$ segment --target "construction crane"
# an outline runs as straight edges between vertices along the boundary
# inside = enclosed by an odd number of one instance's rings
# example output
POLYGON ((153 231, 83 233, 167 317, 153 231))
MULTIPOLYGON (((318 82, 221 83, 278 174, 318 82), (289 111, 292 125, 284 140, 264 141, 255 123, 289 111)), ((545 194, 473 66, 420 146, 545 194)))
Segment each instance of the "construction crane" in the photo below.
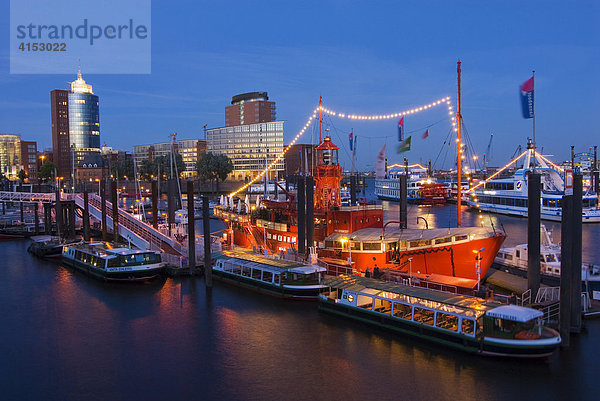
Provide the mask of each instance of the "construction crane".
POLYGON ((493 137, 493 133, 490 134, 490 139, 485 153, 484 154, 484 170, 487 171, 488 164, 490 157, 491 148, 493 137))

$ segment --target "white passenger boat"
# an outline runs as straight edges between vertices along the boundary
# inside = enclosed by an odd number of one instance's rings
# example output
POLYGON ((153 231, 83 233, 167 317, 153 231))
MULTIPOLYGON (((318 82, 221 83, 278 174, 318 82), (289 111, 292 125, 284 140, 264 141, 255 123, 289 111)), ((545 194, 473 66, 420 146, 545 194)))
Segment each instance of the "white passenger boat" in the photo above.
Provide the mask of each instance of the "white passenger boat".
MULTIPOLYGON (((561 221, 562 211, 561 204, 565 189, 563 172, 534 150, 531 143, 524 156, 523 168, 517 169, 513 176, 489 179, 472 191, 468 204, 472 208, 483 211, 518 216, 527 216, 528 212, 527 204, 528 200, 528 173, 535 165, 535 171, 541 174, 542 187, 541 192, 541 219, 555 221, 561 221)), ((598 209, 598 195, 589 190, 583 193, 582 223, 595 223, 600 222, 600 209, 598 209)))
POLYGON ((164 267, 160 253, 152 251, 145 251, 126 248, 112 248, 106 243, 101 242, 97 243, 84 243, 65 245, 62 251, 62 261, 66 264, 100 279, 110 281, 143 281, 152 279, 160 275, 164 267))
POLYGON ((320 266, 308 265, 246 253, 225 251, 221 257, 217 260, 213 268, 213 274, 217 279, 278 297, 296 299, 317 300, 318 295, 328 287, 321 285, 326 269, 320 266))
MULTIPOLYGON (((541 230, 540 263, 541 277, 541 281, 546 284, 552 286, 560 286, 561 264, 561 247, 553 242, 551 234, 543 224, 541 230)), ((508 269, 510 272, 526 276, 528 268, 528 248, 527 244, 520 244, 512 247, 501 248, 494 260, 494 264, 504 269, 508 269)), ((581 267, 582 277, 582 290, 591 292, 595 291, 600 292, 600 266, 596 266, 584 263, 581 267)))
POLYGON ((561 342, 560 333, 543 325, 541 320, 543 313, 537 310, 514 305, 506 305, 491 301, 428 289, 387 282, 356 276, 340 276, 323 281, 330 290, 320 295, 320 310, 346 317, 403 334, 413 336, 470 352, 485 355, 532 358, 550 356, 561 342))

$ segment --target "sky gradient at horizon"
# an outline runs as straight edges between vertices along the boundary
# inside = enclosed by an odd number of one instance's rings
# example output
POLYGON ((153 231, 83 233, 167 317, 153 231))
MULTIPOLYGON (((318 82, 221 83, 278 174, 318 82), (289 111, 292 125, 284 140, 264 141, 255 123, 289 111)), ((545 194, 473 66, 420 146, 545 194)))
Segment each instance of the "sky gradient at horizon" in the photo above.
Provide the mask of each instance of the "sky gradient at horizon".
MULTIPOLYGON (((466 128, 477 153, 483 155, 492 131, 494 135, 491 165, 502 165, 531 135, 531 120, 522 119, 517 88, 536 70, 536 124, 538 145, 557 162, 568 158, 570 144, 581 152, 600 142, 595 118, 600 106, 600 78, 596 69, 600 62, 599 2, 588 1, 566 2, 550 1, 516 2, 441 1, 363 2, 354 1, 240 2, 152 1, 152 75, 88 75, 85 71, 87 60, 82 56, 82 73, 100 99, 101 142, 119 149, 131 150, 137 144, 167 141, 172 132, 185 139, 203 137, 202 126, 215 127, 224 125, 224 108, 235 94, 252 91, 266 91, 277 104, 277 118, 285 120, 285 143, 299 131, 323 95, 325 108, 359 114, 388 114, 450 96, 456 105, 456 60, 462 60, 463 78, 462 106, 466 128)), ((18 133, 26 140, 36 140, 40 149, 51 146, 50 90, 67 88, 67 83, 75 79, 77 65, 71 75, 9 75, 8 40, 0 41, 0 133, 18 133)), ((402 159, 395 153, 397 121, 361 122, 331 118, 326 120, 334 141, 343 148, 341 155, 345 167, 349 167, 348 133, 352 128, 358 137, 357 168, 373 168, 377 150, 386 143, 390 163, 402 159)), ((437 160, 436 167, 449 167, 452 157, 442 146, 450 129, 445 108, 440 108, 406 118, 406 132, 413 132, 413 150, 406 154, 411 161, 437 160), (421 131, 431 124, 429 139, 421 139, 421 131)), ((0 17, 1 33, 8 38, 9 1, 4 0, 0 17)), ((298 142, 310 142, 310 132, 298 142)))

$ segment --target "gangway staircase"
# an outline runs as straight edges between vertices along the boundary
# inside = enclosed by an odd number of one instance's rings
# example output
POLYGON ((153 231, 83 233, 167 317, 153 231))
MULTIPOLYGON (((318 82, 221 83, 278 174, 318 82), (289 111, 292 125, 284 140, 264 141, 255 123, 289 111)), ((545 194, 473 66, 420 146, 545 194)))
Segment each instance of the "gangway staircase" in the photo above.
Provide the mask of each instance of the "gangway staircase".
MULTIPOLYGON (((118 207, 119 218, 118 223, 119 235, 129 241, 136 247, 140 249, 147 249, 161 252, 166 258, 168 262, 180 265, 182 264, 182 259, 188 258, 188 248, 176 240, 162 233, 150 225, 136 218, 129 213, 118 207)), ((101 221, 101 198, 95 194, 89 194, 89 209, 90 215, 101 221)), ((112 203, 106 200, 106 220, 108 228, 113 229, 112 208, 112 203)), ((81 194, 77 194, 73 197, 77 206, 82 209, 84 208, 84 202, 81 194)), ((196 245, 196 262, 203 261, 203 247, 196 245)), ((220 251, 220 242, 215 240, 215 238, 211 238, 211 251, 216 252, 220 251)))

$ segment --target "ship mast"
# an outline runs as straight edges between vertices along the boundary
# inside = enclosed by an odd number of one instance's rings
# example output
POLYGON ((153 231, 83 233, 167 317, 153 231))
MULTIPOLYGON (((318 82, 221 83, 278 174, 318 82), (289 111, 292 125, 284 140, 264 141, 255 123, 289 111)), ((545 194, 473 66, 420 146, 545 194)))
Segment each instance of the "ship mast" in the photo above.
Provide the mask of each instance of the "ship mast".
POLYGON ((322 96, 320 96, 319 107, 319 145, 322 141, 321 131, 322 119, 322 96))
POLYGON ((462 193, 461 189, 462 157, 461 134, 461 127, 462 123, 461 116, 461 61, 457 61, 457 66, 458 86, 457 105, 457 112, 456 116, 457 124, 457 227, 461 227, 461 201, 462 193))

